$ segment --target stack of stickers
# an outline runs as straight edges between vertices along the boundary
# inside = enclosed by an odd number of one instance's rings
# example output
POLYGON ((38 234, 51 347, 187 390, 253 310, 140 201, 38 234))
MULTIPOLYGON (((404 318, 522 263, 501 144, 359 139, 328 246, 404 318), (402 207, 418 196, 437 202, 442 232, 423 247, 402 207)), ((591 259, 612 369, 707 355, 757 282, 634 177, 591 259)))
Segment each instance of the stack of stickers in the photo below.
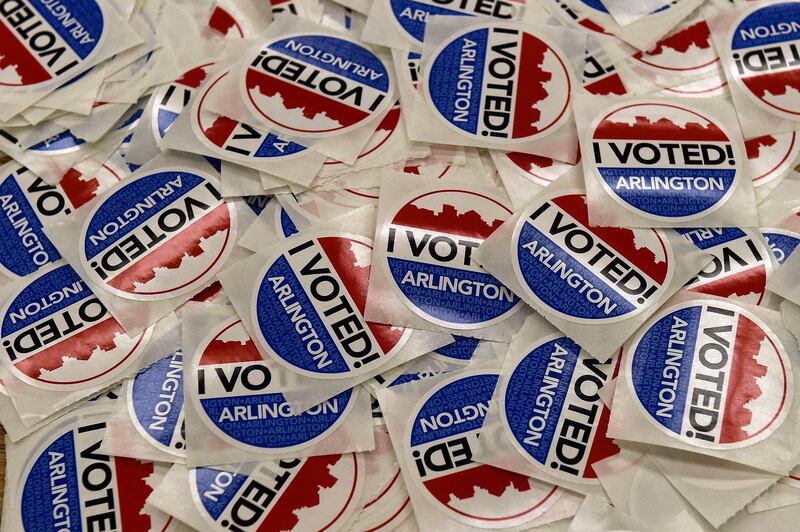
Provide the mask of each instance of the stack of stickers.
POLYGON ((0 417, 7 447, 2 531, 463 531, 479 529, 589 531, 793 531, 800 514, 800 224, 800 2, 704 0, 0 0, 0 417))

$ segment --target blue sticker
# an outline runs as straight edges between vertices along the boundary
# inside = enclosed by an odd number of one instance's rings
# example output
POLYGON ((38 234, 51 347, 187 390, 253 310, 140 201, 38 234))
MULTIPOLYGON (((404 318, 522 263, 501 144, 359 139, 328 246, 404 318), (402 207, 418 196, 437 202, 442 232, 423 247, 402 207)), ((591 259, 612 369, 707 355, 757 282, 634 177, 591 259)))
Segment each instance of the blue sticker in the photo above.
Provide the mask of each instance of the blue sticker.
POLYGON ((200 349, 194 378, 197 382, 197 402, 204 421, 215 433, 231 444, 242 448, 268 452, 289 451, 307 447, 326 437, 344 420, 357 394, 351 389, 346 390, 299 414, 294 413, 285 398, 277 381, 238 319, 234 319, 220 325, 200 349))
POLYGON ((501 413, 512 440, 528 460, 545 468, 547 473, 572 481, 596 482, 597 477, 592 465, 620 451, 606 435, 610 412, 601 401, 599 390, 608 382, 613 360, 601 361, 584 352, 580 346, 567 337, 558 337, 540 343, 521 359, 512 370, 502 394, 503 400, 501 413))
POLYGON ((712 302, 691 302, 664 310, 655 316, 631 345, 628 355, 627 382, 643 416, 662 432, 691 445, 720 449, 748 446, 764 439, 780 427, 791 403, 789 392, 792 376, 790 362, 778 338, 753 314, 734 303, 716 300, 712 302))
POLYGON ((382 233, 385 272, 400 299, 417 315, 436 324, 456 329, 474 329, 495 324, 511 316, 519 307, 519 298, 508 288, 480 267, 473 258, 474 250, 499 227, 511 214, 511 210, 498 200, 482 193, 458 189, 436 189, 405 200, 388 219, 382 233))
POLYGON ((620 105, 596 119, 591 128, 591 150, 586 146, 591 155, 586 161, 609 195, 629 210, 647 219, 678 221, 692 220, 706 216, 723 205, 731 195, 742 174, 740 156, 734 147, 734 142, 720 121, 710 118, 691 108, 668 103, 646 102, 620 105))
POLYGON ((532 140, 561 126, 569 116, 571 78, 563 53, 542 38, 510 25, 488 23, 477 29, 471 29, 452 38, 431 56, 426 74, 425 90, 439 118, 456 131, 481 142, 498 142, 532 140), (522 64, 535 66, 521 69, 522 64))
POLYGON ((459 362, 468 362, 472 357, 480 341, 476 338, 454 335, 454 342, 445 346, 435 349, 433 353, 440 355, 444 358, 459 362))
POLYGON ((188 171, 168 170, 154 172, 121 182, 99 200, 85 222, 81 233, 80 256, 83 269, 91 280, 116 295, 130 299, 161 300, 195 292, 221 269, 234 244, 236 225, 236 214, 233 205, 224 201, 214 185, 201 175, 188 171))
POLYGON ((515 19, 521 17, 525 5, 513 1, 499 0, 493 2, 445 0, 436 2, 429 0, 389 0, 389 8, 394 18, 405 34, 418 44, 422 44, 425 35, 426 23, 429 16, 472 16, 490 17, 502 20, 515 19))
POLYGON ((158 449, 172 454, 185 455, 185 432, 184 427, 183 354, 179 351, 172 355, 164 358, 137 374, 129 388, 128 405, 135 426, 148 442, 158 449))

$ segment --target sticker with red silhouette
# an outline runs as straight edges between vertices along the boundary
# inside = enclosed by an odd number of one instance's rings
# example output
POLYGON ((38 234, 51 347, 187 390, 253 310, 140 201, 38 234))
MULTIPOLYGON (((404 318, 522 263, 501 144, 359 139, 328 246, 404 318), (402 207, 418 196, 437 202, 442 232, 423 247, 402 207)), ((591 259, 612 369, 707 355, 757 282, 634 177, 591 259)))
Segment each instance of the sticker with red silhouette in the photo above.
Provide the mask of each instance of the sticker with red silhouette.
POLYGON ((210 468, 197 468, 190 471, 190 482, 192 498, 204 521, 212 528, 239 531, 321 530, 332 532, 347 524, 358 509, 358 502, 364 489, 365 473, 363 458, 357 452, 313 457, 260 462, 243 468, 237 473, 210 468))
POLYGON ((233 247, 236 239, 237 217, 234 205, 224 200, 211 180, 197 171, 169 167, 150 171, 120 183, 105 193, 96 203, 84 222, 79 242, 79 255, 82 267, 89 279, 114 295, 133 300, 158 301, 196 292, 209 282, 223 266, 233 247))
POLYGON ((473 256, 476 248, 496 230, 513 213, 501 200, 487 193, 463 189, 434 188, 428 192, 416 193, 400 203, 393 213, 388 213, 388 221, 381 230, 381 260, 384 271, 401 301, 418 316, 442 326, 459 329, 474 329, 499 323, 514 314, 521 304, 519 298, 508 288, 478 265, 473 256))
POLYGON ((450 128, 473 139, 489 142, 521 142, 530 141, 551 133, 561 127, 570 117, 570 95, 572 83, 569 64, 564 53, 542 36, 533 34, 515 25, 496 23, 487 23, 470 27, 449 39, 430 55, 424 79, 424 92, 437 117, 450 128))
POLYGON ((607 193, 623 207, 644 218, 661 221, 687 221, 705 216, 718 209, 730 198, 743 175, 742 166, 734 138, 719 120, 705 115, 690 107, 661 101, 641 101, 618 104, 610 110, 604 110, 590 125, 589 145, 585 147, 584 159, 607 193))
POLYGON ((251 57, 245 64, 241 84, 242 98, 249 110, 270 128, 285 134, 300 137, 321 138, 337 136, 361 128, 374 118, 382 115, 393 103, 394 84, 385 65, 375 53, 349 38, 324 34, 309 33, 283 37, 266 42, 255 57, 251 57))
POLYGON ((703 228, 699 229, 675 229, 699 248, 709 253, 714 258, 684 287, 692 291, 740 300, 755 305, 766 305, 770 298, 766 286, 773 269, 768 241, 756 230, 733 228, 703 228))
POLYGON ((573 165, 542 156, 518 152, 504 152, 492 151, 492 157, 499 171, 512 173, 516 176, 541 186, 547 186, 572 167, 573 165))
POLYGON ((543 514, 555 503, 561 493, 557 487, 520 474, 473 461, 472 456, 498 378, 497 374, 475 370, 459 373, 438 383, 421 398, 411 413, 402 451, 408 464, 407 476, 428 503, 451 519, 472 526, 483 528, 506 528, 524 524, 543 514))
POLYGON ((292 371, 317 378, 338 379, 363 375, 387 363, 404 347, 411 330, 367 321, 363 317, 371 267, 372 243, 369 239, 349 233, 321 233, 289 239, 279 255, 266 265, 258 276, 252 302, 252 314, 259 346, 292 371))
MULTIPOLYGON (((358 389, 348 389, 300 413, 294 412, 284 397, 281 380, 272 372, 237 316, 220 323, 200 345, 193 369, 197 393, 194 400, 202 421, 223 441, 242 449, 278 454, 291 453, 308 447, 326 438, 347 419, 358 393, 358 389)), ((304 328, 308 322, 299 320, 298 328, 304 328)))
POLYGON ((632 57, 634 64, 646 70, 654 73, 681 76, 704 77, 711 75, 717 71, 719 60, 712 43, 711 32, 705 19, 691 18, 673 30, 670 34, 658 41, 655 46, 646 52, 638 51, 632 57))
POLYGON ((749 446, 765 439, 781 426, 792 403, 793 377, 789 359, 778 337, 752 312, 732 302, 720 300, 687 302, 661 310, 632 342, 627 355, 627 384, 641 414, 660 431, 687 444, 708 449, 728 449, 749 446))
POLYGON ((5 92, 10 88, 35 89, 54 84, 65 82, 85 69, 102 47, 108 33, 105 4, 94 0, 61 0, 57 3, 20 0, 3 3, 0 9, 0 87, 5 92))
POLYGON ((766 5, 759 4, 745 11, 738 21, 733 23, 727 40, 732 61, 728 69, 736 84, 749 99, 763 110, 785 119, 800 120, 800 64, 797 47, 800 36, 800 2, 780 2, 766 5))
POLYGON ((171 126, 177 119, 196 91, 206 79, 210 70, 214 67, 214 63, 206 63, 188 70, 178 79, 156 90, 153 95, 153 103, 150 121, 154 138, 159 139, 163 138, 171 126))
POLYGON ((68 264, 59 263, 25 279, 17 292, 9 297, 2 313, 1 331, 4 363, 16 378, 33 386, 51 390, 72 390, 116 382, 127 368, 144 352, 151 335, 150 328, 133 337, 127 335, 121 326, 76 272, 68 264))
POLYGON ((569 481, 585 483, 599 483, 592 464, 618 453, 619 449, 606 435, 611 410, 601 400, 599 390, 608 382, 615 363, 613 357, 603 361, 592 356, 570 338, 559 335, 551 335, 541 340, 511 368, 509 376, 505 378, 499 391, 500 413, 503 426, 515 447, 525 459, 542 468, 549 475, 569 481))
POLYGON ((60 420, 44 436, 25 466, 14 507, 25 530, 92 530, 107 525, 119 530, 164 531, 175 529, 176 523, 171 517, 144 504, 168 468, 166 464, 106 455, 100 449, 109 413, 104 409, 90 408, 89 412, 82 409, 60 420))

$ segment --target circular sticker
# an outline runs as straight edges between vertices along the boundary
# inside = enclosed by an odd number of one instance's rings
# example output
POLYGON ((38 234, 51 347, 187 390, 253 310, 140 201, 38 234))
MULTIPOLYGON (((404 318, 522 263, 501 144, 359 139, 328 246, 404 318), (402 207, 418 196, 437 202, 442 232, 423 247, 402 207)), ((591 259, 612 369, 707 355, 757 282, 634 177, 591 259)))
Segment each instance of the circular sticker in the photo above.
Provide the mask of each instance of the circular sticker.
POLYGON ((492 152, 493 157, 498 164, 504 170, 508 170, 525 181, 531 181, 540 186, 547 186, 554 181, 573 166, 567 163, 556 161, 550 158, 541 156, 518 152, 492 152))
POLYGON ((714 295, 726 298, 732 298, 756 305, 767 304, 769 300, 766 284, 769 276, 772 272, 772 263, 769 250, 766 242, 759 233, 735 228, 707 228, 703 229, 676 229, 699 248, 709 253, 712 257, 712 261, 684 286, 691 291, 714 295))
POLYGON ((55 530, 93 530, 111 523, 115 530, 165 531, 174 529, 176 523, 162 512, 150 512, 145 504, 159 478, 166 474, 168 465, 122 457, 109 456, 99 450, 110 413, 102 409, 92 409, 87 412, 73 413, 50 429, 25 466, 15 508, 25 531, 55 530))
POLYGON ((763 230, 763 235, 767 240, 772 252, 779 264, 783 264, 794 251, 800 243, 800 232, 789 231, 784 229, 776 229, 771 228, 763 230))
POLYGON ((525 6, 525 1, 505 0, 498 0, 491 3, 471 2, 461 2, 454 0, 389 0, 388 5, 392 18, 406 36, 416 44, 421 45, 424 40, 426 25, 429 16, 473 16, 488 17, 503 20, 517 19, 522 16, 525 6))
POLYGON ((520 306, 520 300, 513 292, 480 267, 473 259, 474 250, 499 227, 513 212, 498 199, 486 194, 463 189, 438 189, 406 199, 393 213, 389 213, 381 229, 383 268, 396 294, 415 314, 435 324, 455 329, 475 329, 495 324, 510 317, 520 306))
POLYGON ((800 38, 800 2, 783 2, 751 8, 737 22, 733 24, 729 39, 733 62, 728 69, 737 85, 748 98, 763 110, 785 119, 796 120, 800 118, 800 69, 796 60, 798 42, 800 38))
POLYGON ((69 265, 63 264, 48 268, 25 279, 18 291, 9 297, 2 313, 1 337, 5 356, 4 362, 15 377, 35 387, 51 390, 77 390, 116 382, 127 368, 143 353, 151 335, 151 327, 134 337, 128 336, 121 326, 73 269, 69 265))
POLYGON ((800 143, 797 138, 797 133, 793 132, 783 133, 752 138, 745 141, 745 148, 749 162, 750 170, 754 187, 762 186, 783 176, 792 168, 800 153, 800 143))
POLYGON ((197 385, 195 404, 203 422, 222 440, 236 447, 268 453, 290 453, 313 445, 329 435, 345 420, 355 401, 357 390, 348 389, 299 414, 293 413, 281 390, 281 383, 277 381, 238 318, 233 318, 220 324, 202 343, 193 369, 197 385))
POLYGON ((662 93, 667 96, 690 97, 713 97, 727 95, 727 82, 718 72, 709 77, 699 80, 681 84, 680 85, 663 89, 662 93))
POLYGON ((81 263, 91 281, 118 296, 129 299, 149 301, 163 300, 197 291, 210 281, 223 266, 235 243, 237 222, 235 206, 224 200, 212 182, 191 170, 174 169, 148 173, 120 183, 104 194, 98 201, 84 223, 79 249, 81 263))
POLYGON ((559 488, 517 473, 474 462, 471 457, 498 378, 497 374, 470 371, 460 373, 442 381, 424 395, 413 410, 404 440, 404 450, 407 463, 416 466, 407 468, 409 475, 428 503, 455 521, 479 528, 508 528, 528 523, 548 510, 560 496, 559 488))
POLYGON ((372 244, 369 239, 352 234, 331 232, 312 236, 297 237, 288 241, 279 255, 265 266, 258 276, 251 305, 256 337, 260 346, 282 365, 295 372, 317 378, 349 378, 371 372, 385 364, 401 350, 412 331, 408 329, 365 321, 364 316, 371 263, 372 244))
POLYGON ((666 235, 658 230, 589 226, 585 194, 565 191, 559 195, 551 194, 529 206, 518 222, 512 238, 512 263, 517 279, 528 294, 548 312, 566 320, 579 323, 609 323, 627 319, 651 307, 663 297, 669 286, 673 271, 672 248, 666 235))
POLYGON ((87 142, 83 139, 76 137, 71 131, 67 129, 42 141, 31 146, 27 149, 40 155, 53 156, 62 155, 76 151, 87 142))
POLYGON ((514 25, 495 23, 484 23, 465 30, 446 42, 432 54, 426 71, 424 84, 425 94, 440 119, 451 128, 463 135, 485 142, 509 143, 530 141, 551 133, 564 123, 569 117, 571 81, 568 62, 564 53, 541 36, 536 36, 514 25))
POLYGON ((208 27, 224 36, 228 36, 229 32, 231 36, 242 38, 245 36, 241 25, 231 13, 221 6, 215 5, 208 19, 208 27))
POLYGON ((333 532, 349 522, 359 506, 358 502, 364 489, 365 468, 360 453, 349 453, 314 457, 287 459, 253 464, 247 473, 236 473, 208 468, 194 468, 189 471, 192 499, 204 520, 212 529, 265 531, 314 530, 333 532))
POLYGON ((519 360, 500 390, 500 412, 504 427, 516 449, 530 462, 543 468, 547 474, 572 482, 599 483, 593 467, 595 463, 618 453, 619 449, 606 435, 610 412, 600 398, 599 391, 608 381, 613 370, 613 358, 603 361, 594 358, 568 337, 554 335, 539 342, 529 353, 519 360))
POLYGON ((102 4, 93 0, 61 0, 56 4, 26 0, 5 2, 0 12, 0 86, 4 92, 15 89, 29 91, 43 88, 58 83, 63 83, 86 68, 101 48, 107 32, 102 4))
POLYGON ((710 30, 705 19, 694 17, 688 21, 681 24, 667 36, 658 41, 654 47, 646 52, 637 52, 632 57, 636 65, 658 74, 665 74, 687 76, 704 76, 714 73, 717 69, 719 58, 712 44, 710 30))
POLYGON ((227 159, 244 163, 256 161, 268 161, 280 158, 284 160, 302 153, 307 148, 299 144, 282 139, 272 133, 260 130, 252 126, 203 109, 206 99, 229 72, 225 71, 216 77, 202 92, 193 105, 190 123, 195 136, 205 147, 227 159))
POLYGON ((187 71, 178 79, 156 90, 152 96, 153 102, 150 121, 154 138, 163 139, 168 130, 177 119, 198 88, 207 78, 209 71, 215 63, 207 63, 195 67, 187 71))
POLYGON ((166 357, 138 373, 128 388, 127 401, 128 409, 133 425, 146 441, 158 449, 173 455, 185 457, 186 442, 184 425, 183 356, 181 352, 176 352, 172 356, 166 357))
POLYGON ((284 133, 301 137, 326 137, 337 136, 361 127, 374 117, 380 116, 392 103, 393 83, 386 67, 373 52, 354 41, 347 38, 323 34, 304 34, 285 37, 265 43, 257 56, 247 62, 242 78, 243 100, 253 113, 270 126, 284 133))
POLYGON ((630 391, 642 413, 658 430, 687 444, 710 449, 723 449, 749 446, 766 438, 781 426, 792 403, 793 375, 789 360, 779 339, 755 314, 733 303, 716 300, 685 303, 660 311, 632 343, 628 354, 627 381, 630 391))
POLYGON ((738 157, 731 137, 720 122, 704 116, 691 108, 668 103, 667 102, 623 103, 595 119, 589 129, 591 133, 591 168, 608 194, 624 207, 642 217, 653 220, 678 222, 697 219, 706 216, 723 205, 732 194, 742 174, 738 157))

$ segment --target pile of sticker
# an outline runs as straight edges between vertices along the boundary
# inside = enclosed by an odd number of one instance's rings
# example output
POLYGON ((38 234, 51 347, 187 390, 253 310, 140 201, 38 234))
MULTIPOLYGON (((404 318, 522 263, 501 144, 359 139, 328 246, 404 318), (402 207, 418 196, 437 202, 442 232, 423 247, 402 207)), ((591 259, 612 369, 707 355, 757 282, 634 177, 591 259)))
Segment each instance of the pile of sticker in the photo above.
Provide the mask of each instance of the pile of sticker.
POLYGON ((462 531, 479 529, 595 532, 618 530, 666 532, 796 531, 800 522, 800 268, 800 138, 800 0, 0 0, 0 416, 7 447, 1 532, 33 531, 462 531))

